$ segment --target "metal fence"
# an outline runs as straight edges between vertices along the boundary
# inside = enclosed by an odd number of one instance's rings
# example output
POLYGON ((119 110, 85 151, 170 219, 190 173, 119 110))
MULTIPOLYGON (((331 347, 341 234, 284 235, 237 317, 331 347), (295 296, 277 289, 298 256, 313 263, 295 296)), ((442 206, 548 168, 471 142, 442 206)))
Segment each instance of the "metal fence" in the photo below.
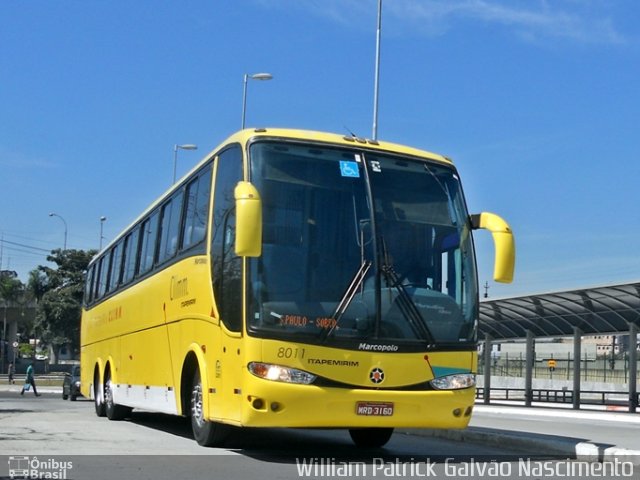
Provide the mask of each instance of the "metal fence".
MULTIPOLYGON (((629 402, 629 394, 626 392, 618 392, 594 390, 580 390, 580 404, 585 405, 603 405, 628 406, 629 402)), ((572 390, 564 389, 545 389, 537 388, 531 390, 531 402, 573 403, 574 398, 572 390)), ((523 388, 497 388, 491 387, 491 400, 524 401, 526 398, 526 390, 523 388)), ((484 399, 484 388, 478 387, 476 390, 476 399, 484 399)), ((636 393, 636 405, 640 399, 640 393, 636 393)))
MULTIPOLYGON (((597 357, 586 355, 580 359, 581 379, 585 381, 616 383, 624 384, 629 382, 629 368, 628 351, 623 354, 613 355, 607 354, 597 357)), ((545 354, 535 354, 535 359, 533 371, 533 378, 546 379, 571 380, 573 376, 574 359, 572 353, 567 353, 564 357, 545 354)), ((491 376, 524 377, 526 369, 524 353, 503 352, 498 355, 492 355, 491 376)), ((484 374, 484 356, 479 355, 478 374, 484 374)), ((640 368, 637 368, 638 377, 640 381, 640 368)))

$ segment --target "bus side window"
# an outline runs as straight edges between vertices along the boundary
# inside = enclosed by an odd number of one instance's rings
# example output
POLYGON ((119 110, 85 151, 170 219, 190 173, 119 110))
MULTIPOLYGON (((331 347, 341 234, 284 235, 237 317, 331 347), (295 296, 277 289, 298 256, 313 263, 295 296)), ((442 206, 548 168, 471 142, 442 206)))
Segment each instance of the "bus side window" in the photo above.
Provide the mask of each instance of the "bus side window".
POLYGON ((215 182, 212 251, 212 268, 213 286, 215 298, 221 320, 230 331, 241 331, 242 323, 242 258, 235 255, 234 245, 235 235, 235 207, 234 190, 237 184, 242 178, 242 155, 239 147, 233 147, 219 154, 217 162, 217 170, 215 182))
POLYGON ((91 287, 91 301, 95 301, 99 300, 98 291, 98 287, 100 275, 100 268, 102 263, 102 259, 97 259, 95 265, 95 269, 94 276, 91 287))
POLYGON ((134 278, 136 271, 138 252, 140 227, 138 225, 134 230, 125 237, 123 268, 123 278, 122 280, 123 284, 127 284, 134 278))
POLYGON ((92 291, 94 276, 95 269, 96 267, 95 262, 91 267, 87 273, 85 286, 84 297, 84 303, 88 305, 92 302, 93 298, 92 297, 92 291))
POLYGON ((121 271, 122 262, 123 242, 121 239, 112 250, 112 261, 111 272, 109 280, 107 291, 110 292, 114 291, 121 283, 122 278, 121 271))
POLYGON ((204 240, 208 221, 209 204, 211 184, 211 164, 196 178, 187 185, 185 201, 186 205, 186 210, 182 241, 182 249, 186 250, 193 246, 198 244, 204 240))
POLYGON ((182 209, 184 192, 181 190, 174 194, 166 204, 162 208, 162 218, 160 230, 160 243, 158 257, 158 262, 161 263, 171 258, 176 254, 178 247, 180 224, 180 220, 182 209))
POLYGON ((142 231, 141 250, 139 274, 141 275, 149 271, 152 267, 155 259, 155 255, 158 226, 159 212, 156 210, 142 225, 142 231))
POLYGON ((109 263, 110 257, 107 252, 100 259, 100 271, 98 281, 96 297, 99 300, 104 297, 106 292, 107 282, 109 271, 109 263))

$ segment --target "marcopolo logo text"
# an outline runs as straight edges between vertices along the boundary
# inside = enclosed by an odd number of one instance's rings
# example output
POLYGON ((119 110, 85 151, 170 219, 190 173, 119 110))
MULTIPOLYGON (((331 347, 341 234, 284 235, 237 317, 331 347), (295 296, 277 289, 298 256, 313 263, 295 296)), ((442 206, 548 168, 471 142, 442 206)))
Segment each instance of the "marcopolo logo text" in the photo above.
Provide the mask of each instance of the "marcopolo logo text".
POLYGON ((369 351, 388 352, 393 352, 398 351, 399 347, 396 345, 370 344, 365 342, 361 342, 358 347, 359 350, 369 351))

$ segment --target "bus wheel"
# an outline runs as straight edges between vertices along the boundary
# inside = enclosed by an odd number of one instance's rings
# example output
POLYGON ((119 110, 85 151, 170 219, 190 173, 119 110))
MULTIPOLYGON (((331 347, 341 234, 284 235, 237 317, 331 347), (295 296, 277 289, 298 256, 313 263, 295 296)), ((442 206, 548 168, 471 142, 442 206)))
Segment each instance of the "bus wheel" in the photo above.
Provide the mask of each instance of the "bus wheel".
POLYGON ((205 420, 204 416, 202 384, 199 371, 196 371, 193 377, 190 398, 190 413, 193 436, 199 445, 209 447, 219 446, 223 443, 229 432, 229 427, 220 423, 205 420))
POLYGON ((350 436, 357 447, 364 448, 376 448, 384 446, 389 440, 393 432, 393 428, 356 428, 352 429, 349 429, 350 436))
POLYGON ((95 411, 98 417, 102 417, 106 416, 106 411, 104 401, 103 402, 104 397, 103 393, 99 379, 99 375, 96 373, 94 376, 93 391, 95 411))
POLYGON ((107 373, 107 376, 105 380, 104 393, 104 402, 106 413, 107 418, 110 420, 121 420, 128 416, 131 412, 131 408, 116 404, 113 399, 112 382, 110 377, 110 373, 107 373))

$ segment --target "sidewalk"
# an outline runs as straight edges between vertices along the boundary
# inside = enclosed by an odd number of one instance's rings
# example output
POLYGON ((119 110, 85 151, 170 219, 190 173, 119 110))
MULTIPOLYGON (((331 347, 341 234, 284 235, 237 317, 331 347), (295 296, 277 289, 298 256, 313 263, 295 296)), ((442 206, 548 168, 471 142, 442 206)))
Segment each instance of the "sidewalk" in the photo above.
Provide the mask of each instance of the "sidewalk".
MULTIPOLYGON (((38 378, 36 378, 36 387, 39 393, 56 394, 62 394, 62 380, 59 386, 55 385, 42 385, 38 382, 38 378)), ((24 383, 24 379, 20 379, 16 378, 16 383, 11 385, 7 383, 0 383, 0 392, 14 392, 19 395, 24 383)))
POLYGON ((640 414, 606 411, 604 406, 597 410, 591 409, 577 410, 569 409, 565 406, 545 403, 527 407, 502 403, 492 405, 476 404, 470 425, 466 430, 414 430, 407 433, 430 436, 463 442, 476 443, 516 449, 526 454, 547 455, 589 461, 626 461, 640 466, 640 414))

